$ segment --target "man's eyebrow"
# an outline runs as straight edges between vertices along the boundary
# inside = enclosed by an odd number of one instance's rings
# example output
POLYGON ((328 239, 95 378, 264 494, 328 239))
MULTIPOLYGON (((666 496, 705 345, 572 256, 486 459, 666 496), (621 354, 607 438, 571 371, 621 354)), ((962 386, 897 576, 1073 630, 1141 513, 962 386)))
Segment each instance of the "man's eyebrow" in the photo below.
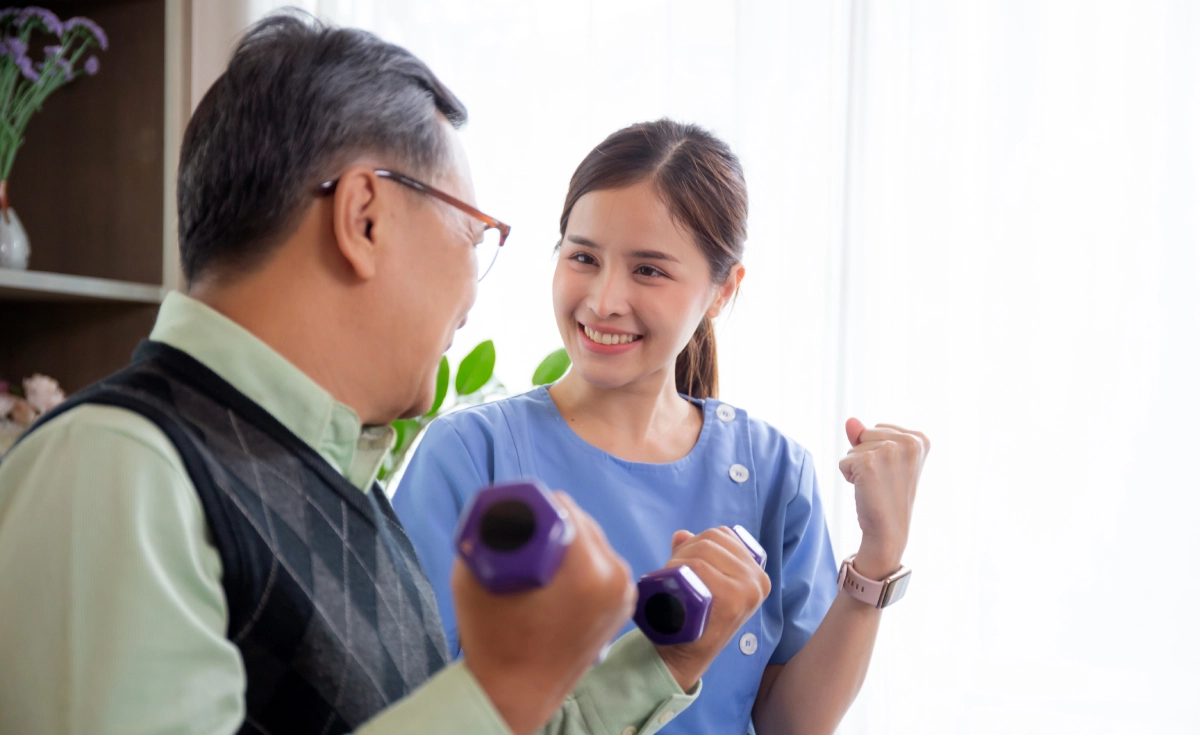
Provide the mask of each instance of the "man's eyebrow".
MULTIPOLYGON (((629 254, 632 258, 642 259, 661 260, 673 262, 679 262, 678 259, 671 255, 661 251, 645 250, 639 250, 629 254)), ((579 245, 595 249, 599 249, 599 245, 593 241, 585 237, 578 235, 569 235, 566 240, 579 245)))

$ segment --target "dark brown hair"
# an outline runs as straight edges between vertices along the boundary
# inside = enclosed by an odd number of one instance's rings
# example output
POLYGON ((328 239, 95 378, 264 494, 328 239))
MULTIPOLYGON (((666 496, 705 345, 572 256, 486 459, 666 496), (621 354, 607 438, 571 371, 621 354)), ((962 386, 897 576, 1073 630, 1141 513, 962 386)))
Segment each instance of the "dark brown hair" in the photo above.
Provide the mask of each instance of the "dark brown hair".
MULTIPOLYGON (((572 177, 560 221, 560 234, 565 237, 569 216, 578 199, 591 191, 623 188, 650 179, 675 220, 691 233, 707 260, 713 284, 724 283, 732 269, 742 258, 746 236, 748 199, 742 168, 737 158, 725 143, 699 126, 664 119, 631 125, 610 135, 584 158, 572 177)), ((718 377, 716 343, 712 320, 705 315, 688 344, 676 359, 675 374, 678 391, 702 400, 718 395, 718 377)))

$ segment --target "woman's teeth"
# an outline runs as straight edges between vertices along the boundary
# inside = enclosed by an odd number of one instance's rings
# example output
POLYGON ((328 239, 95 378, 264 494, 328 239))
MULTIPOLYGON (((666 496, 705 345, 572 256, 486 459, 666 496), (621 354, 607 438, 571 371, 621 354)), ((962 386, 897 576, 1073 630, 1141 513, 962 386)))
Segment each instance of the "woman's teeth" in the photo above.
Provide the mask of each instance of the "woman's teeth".
POLYGON ((587 337, 597 343, 606 345, 625 344, 641 339, 641 335, 627 334, 615 334, 601 333, 583 325, 583 330, 587 337))

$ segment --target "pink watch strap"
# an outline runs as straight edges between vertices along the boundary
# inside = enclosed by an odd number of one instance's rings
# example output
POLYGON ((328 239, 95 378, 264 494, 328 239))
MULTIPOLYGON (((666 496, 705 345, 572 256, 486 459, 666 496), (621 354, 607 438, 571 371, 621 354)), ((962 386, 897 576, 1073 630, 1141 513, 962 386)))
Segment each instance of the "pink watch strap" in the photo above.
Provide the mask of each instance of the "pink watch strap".
POLYGON ((882 608, 900 599, 904 592, 910 570, 903 566, 883 580, 871 580, 858 573, 853 564, 854 554, 843 561, 838 578, 839 589, 845 589, 853 598, 877 608, 882 608), (888 594, 897 582, 901 582, 895 595, 888 594))

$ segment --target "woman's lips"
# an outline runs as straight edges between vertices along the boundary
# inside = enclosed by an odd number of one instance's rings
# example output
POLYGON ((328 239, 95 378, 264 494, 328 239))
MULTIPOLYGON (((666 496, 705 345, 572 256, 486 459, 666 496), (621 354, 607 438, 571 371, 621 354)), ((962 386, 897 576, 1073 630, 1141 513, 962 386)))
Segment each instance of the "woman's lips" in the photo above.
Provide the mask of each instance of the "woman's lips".
POLYGON ((642 340, 642 335, 636 335, 628 333, 612 333, 600 332, 577 322, 581 343, 585 349, 591 352, 608 355, 623 354, 636 348, 642 340), (610 339, 611 343, 604 343, 610 339))

